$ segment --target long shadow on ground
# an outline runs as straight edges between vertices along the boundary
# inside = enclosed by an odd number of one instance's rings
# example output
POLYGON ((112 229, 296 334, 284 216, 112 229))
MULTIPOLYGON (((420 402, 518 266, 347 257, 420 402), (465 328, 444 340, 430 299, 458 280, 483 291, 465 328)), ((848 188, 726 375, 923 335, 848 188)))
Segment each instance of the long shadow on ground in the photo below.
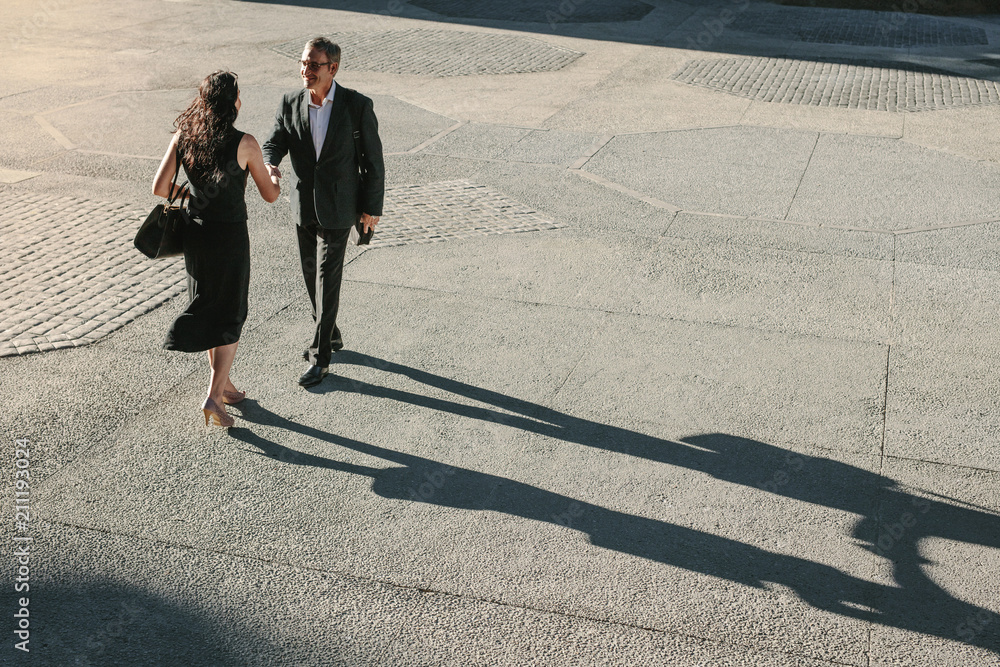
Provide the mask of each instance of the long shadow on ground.
POLYGON ((502 477, 447 465, 426 458, 381 447, 293 422, 252 403, 244 415, 249 421, 266 424, 383 459, 401 467, 368 467, 300 453, 245 429, 231 429, 232 436, 288 464, 313 466, 372 477, 372 490, 382 497, 471 510, 489 510, 568 527, 586 533, 594 545, 755 587, 769 582, 790 588, 815 608, 873 623, 958 641, 1000 654, 1000 613, 956 599, 926 576, 919 548, 921 539, 933 537, 1000 549, 1000 514, 940 497, 929 498, 908 493, 888 477, 826 458, 812 457, 753 440, 720 433, 697 435, 674 442, 572 416, 535 404, 403 365, 344 350, 336 360, 391 372, 491 407, 479 407, 358 381, 340 379, 338 390, 415 405, 468 418, 499 423, 553 438, 703 472, 726 482, 758 488, 770 493, 862 516, 852 534, 867 549, 892 562, 895 586, 868 582, 828 566, 658 520, 627 514, 502 477))
MULTIPOLYGON (((81 581, 74 575, 64 575, 62 582, 31 580, 29 589, 10 599, 15 601, 22 596, 29 598, 30 637, 26 652, 15 650, 12 644, 22 640, 8 629, 10 643, 5 646, 0 664, 7 665, 103 667, 113 665, 141 665, 145 667, 217 667, 221 665, 246 665, 253 654, 274 655, 280 651, 264 633, 258 634, 224 617, 190 603, 165 597, 138 586, 84 574, 81 581)), ((15 613, 16 607, 6 604, 7 614, 15 613)))

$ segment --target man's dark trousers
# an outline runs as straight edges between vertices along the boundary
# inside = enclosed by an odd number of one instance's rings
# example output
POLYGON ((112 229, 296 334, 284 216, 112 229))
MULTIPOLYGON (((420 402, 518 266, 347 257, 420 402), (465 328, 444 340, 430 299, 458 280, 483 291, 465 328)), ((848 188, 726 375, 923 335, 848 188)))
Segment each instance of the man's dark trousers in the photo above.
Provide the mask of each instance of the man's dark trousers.
POLYGON ((332 341, 341 337, 336 323, 346 248, 351 229, 325 229, 314 220, 309 224, 296 226, 303 275, 313 308, 313 314, 316 325, 313 341, 309 349, 309 363, 324 368, 329 367, 333 351, 332 341))

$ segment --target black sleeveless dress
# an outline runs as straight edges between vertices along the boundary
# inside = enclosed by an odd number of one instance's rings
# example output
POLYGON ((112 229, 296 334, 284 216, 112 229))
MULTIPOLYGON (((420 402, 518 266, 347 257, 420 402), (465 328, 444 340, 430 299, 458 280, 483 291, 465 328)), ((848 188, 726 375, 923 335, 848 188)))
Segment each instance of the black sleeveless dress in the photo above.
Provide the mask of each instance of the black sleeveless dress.
POLYGON ((238 147, 244 133, 237 131, 225 147, 225 177, 217 183, 201 174, 188 172, 191 194, 189 208, 191 219, 184 232, 184 254, 188 280, 189 305, 175 321, 168 332, 164 345, 165 349, 189 352, 198 352, 239 341, 248 310, 250 262, 245 193, 248 171, 239 167, 237 156, 238 147))

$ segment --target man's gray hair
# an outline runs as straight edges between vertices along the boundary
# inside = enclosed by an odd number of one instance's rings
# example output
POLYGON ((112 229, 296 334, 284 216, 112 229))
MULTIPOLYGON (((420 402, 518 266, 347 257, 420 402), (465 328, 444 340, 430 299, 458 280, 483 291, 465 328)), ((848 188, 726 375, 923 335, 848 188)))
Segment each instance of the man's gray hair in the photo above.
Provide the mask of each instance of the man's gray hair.
POLYGON ((341 48, 335 43, 325 37, 316 37, 306 42, 305 49, 316 49, 324 52, 327 56, 330 62, 334 62, 339 63, 341 55, 341 48))

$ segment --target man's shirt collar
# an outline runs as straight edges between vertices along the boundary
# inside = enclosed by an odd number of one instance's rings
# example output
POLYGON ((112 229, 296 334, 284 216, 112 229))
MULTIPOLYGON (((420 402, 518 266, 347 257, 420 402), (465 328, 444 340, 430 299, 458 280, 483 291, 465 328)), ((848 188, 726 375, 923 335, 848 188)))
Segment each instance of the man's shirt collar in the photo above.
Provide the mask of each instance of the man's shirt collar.
POLYGON ((328 104, 332 103, 337 85, 335 81, 333 81, 329 90, 321 105, 312 104, 310 96, 309 106, 312 108, 317 109, 324 107, 328 104))

